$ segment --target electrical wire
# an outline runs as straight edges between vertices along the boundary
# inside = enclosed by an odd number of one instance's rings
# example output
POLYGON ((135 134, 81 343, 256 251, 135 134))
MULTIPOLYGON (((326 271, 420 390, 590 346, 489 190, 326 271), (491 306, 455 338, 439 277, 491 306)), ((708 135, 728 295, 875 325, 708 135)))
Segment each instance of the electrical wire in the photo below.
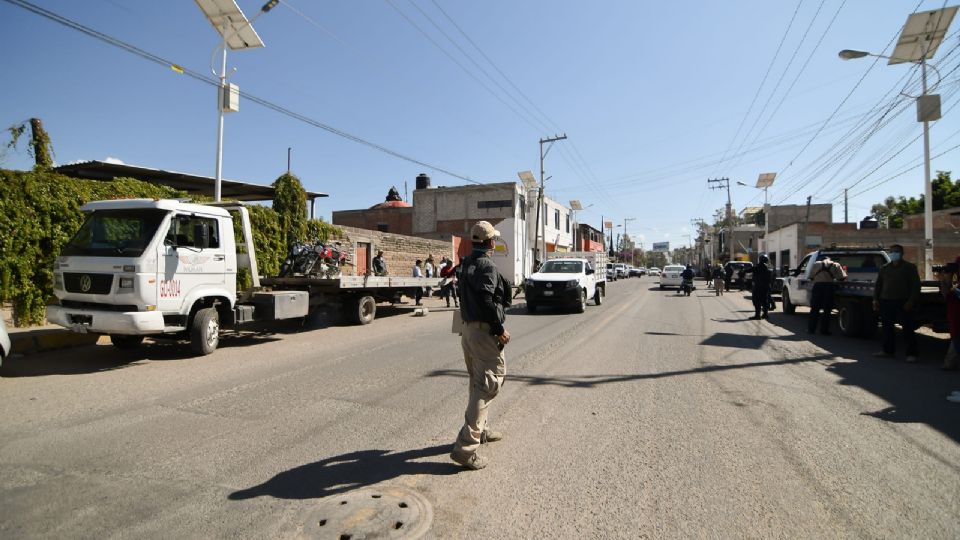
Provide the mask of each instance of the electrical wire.
MULTIPOLYGON (((214 87, 219 87, 219 80, 190 69, 124 41, 93 29, 73 20, 23 0, 1 0, 8 3, 60 24, 152 62, 174 70, 179 73, 214 87)), ((409 156, 397 151, 321 122, 255 95, 241 91, 240 95, 255 103, 340 137, 376 150, 405 161, 475 184, 483 183, 470 177, 450 170, 409 156)))

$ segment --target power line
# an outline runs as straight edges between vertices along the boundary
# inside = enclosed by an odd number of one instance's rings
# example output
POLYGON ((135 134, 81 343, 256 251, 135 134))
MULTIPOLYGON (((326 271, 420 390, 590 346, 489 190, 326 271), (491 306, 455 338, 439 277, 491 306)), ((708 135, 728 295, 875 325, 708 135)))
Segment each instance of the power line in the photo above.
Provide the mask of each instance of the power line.
MULTIPOLYGON (((219 87, 219 81, 128 43, 88 27, 61 15, 45 9, 24 0, 1 0, 21 8, 133 54, 204 83, 215 87, 219 87)), ((392 156, 477 185, 482 183, 470 177, 412 157, 308 117, 265 99, 246 92, 241 92, 242 96, 255 103, 338 136, 392 156)))

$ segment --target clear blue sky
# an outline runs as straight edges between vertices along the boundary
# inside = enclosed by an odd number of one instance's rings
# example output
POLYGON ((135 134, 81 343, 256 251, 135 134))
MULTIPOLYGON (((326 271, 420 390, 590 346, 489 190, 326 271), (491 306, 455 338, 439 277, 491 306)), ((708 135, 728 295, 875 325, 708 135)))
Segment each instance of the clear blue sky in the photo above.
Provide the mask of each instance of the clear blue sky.
MULTIPOLYGON (((724 192, 707 190, 707 178, 726 177, 753 185, 759 173, 778 172, 771 203, 835 202, 835 219, 842 220, 842 190, 850 187, 850 219, 859 219, 887 195, 919 195, 923 188, 923 170, 921 164, 922 142, 912 103, 897 92, 917 93, 919 68, 869 59, 841 62, 836 52, 847 47, 888 54, 910 12, 943 7, 938 1, 846 0, 687 2, 601 1, 289 0, 254 23, 267 47, 230 53, 231 78, 243 91, 415 159, 485 182, 514 181, 518 170, 538 170, 538 139, 556 133, 568 134, 547 156, 547 194, 560 201, 579 199, 591 207, 579 216, 599 227, 601 216, 619 222, 634 217, 628 228, 650 242, 686 243, 692 218, 710 219, 726 200, 724 192), (463 70, 406 19, 404 14, 463 66, 463 70), (893 107, 875 131, 876 110, 893 107)), ((31 117, 42 118, 53 140, 57 163, 112 158, 131 164, 213 176, 215 160, 216 118, 214 88, 0 0, 0 27, 5 45, 0 126, 7 127, 31 117)), ((224 178, 268 184, 286 169, 287 147, 293 147, 293 169, 307 189, 331 194, 317 204, 318 214, 328 219, 332 210, 364 208, 381 201, 392 184, 402 191, 422 171, 431 175, 434 185, 461 185, 467 182, 372 149, 244 100, 240 111, 225 118, 224 178)), ((202 74, 208 74, 218 36, 193 1, 115 0, 31 0, 37 5, 202 74)), ((955 21, 934 60, 941 70, 944 119, 931 125, 933 156, 960 144, 960 110, 953 111, 960 80, 960 21, 955 21)), ((732 184, 734 207, 763 205, 762 191, 732 184)), ((958 149, 933 159, 933 169, 960 172, 958 149)), ((30 160, 23 148, 7 153, 1 167, 30 168, 30 160)), ((240 7, 251 17, 263 2, 239 0, 240 7)))

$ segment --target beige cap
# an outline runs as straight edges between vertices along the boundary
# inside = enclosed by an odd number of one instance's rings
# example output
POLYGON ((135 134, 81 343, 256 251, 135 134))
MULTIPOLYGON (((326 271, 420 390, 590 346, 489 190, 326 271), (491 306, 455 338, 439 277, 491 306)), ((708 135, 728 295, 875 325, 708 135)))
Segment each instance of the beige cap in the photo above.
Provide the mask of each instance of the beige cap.
POLYGON ((479 221, 472 227, 471 232, 472 242, 482 242, 492 238, 499 237, 501 233, 495 229, 488 221, 479 221))

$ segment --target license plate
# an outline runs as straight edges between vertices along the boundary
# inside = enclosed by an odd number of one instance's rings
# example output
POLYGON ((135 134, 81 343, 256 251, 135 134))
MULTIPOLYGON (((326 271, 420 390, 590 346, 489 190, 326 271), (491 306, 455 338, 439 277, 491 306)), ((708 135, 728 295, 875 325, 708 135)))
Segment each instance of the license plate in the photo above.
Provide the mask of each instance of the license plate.
POLYGON ((544 296, 551 296, 553 295, 553 291, 545 291, 543 292, 544 296))

